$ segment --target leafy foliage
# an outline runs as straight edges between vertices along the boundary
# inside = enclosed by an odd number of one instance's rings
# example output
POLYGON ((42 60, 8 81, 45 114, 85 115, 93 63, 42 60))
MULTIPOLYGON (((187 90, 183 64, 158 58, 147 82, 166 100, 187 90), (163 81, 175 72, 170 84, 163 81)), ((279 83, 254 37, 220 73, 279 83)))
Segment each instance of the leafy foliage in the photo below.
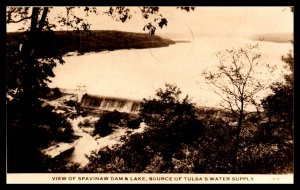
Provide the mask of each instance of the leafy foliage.
MULTIPOLYGON (((204 130, 201 136, 189 141, 184 141, 179 138, 176 140, 172 136, 173 129, 163 131, 151 128, 140 134, 134 134, 124 138, 123 143, 111 148, 106 148, 94 153, 89 157, 90 163, 79 172, 89 172, 135 173, 139 172, 146 173, 232 173, 232 156, 234 149, 235 139, 231 137, 236 134, 236 130, 230 120, 231 116, 224 112, 220 114, 219 111, 212 111, 208 110, 200 113, 205 119, 202 123, 204 130)), ((268 174, 287 173, 292 173, 292 168, 293 156, 292 151, 293 147, 291 143, 287 141, 276 141, 268 140, 260 136, 260 125, 253 125, 250 117, 245 119, 245 125, 240 137, 240 146, 238 154, 236 173, 268 174)))
POLYGON ((181 90, 175 85, 169 84, 165 84, 165 88, 164 90, 160 88, 156 92, 157 99, 155 98, 147 100, 145 98, 141 104, 140 117, 143 118, 146 123, 151 126, 156 133, 161 133, 166 135, 166 138, 170 137, 181 141, 190 140, 194 137, 198 138, 202 131, 202 123, 199 121, 197 119, 194 105, 189 102, 188 96, 181 100, 180 99, 181 90), (170 136, 175 135, 172 137, 170 136))
POLYGON ((200 138, 203 132, 203 127, 202 122, 197 119, 193 104, 189 103, 188 97, 180 100, 181 91, 176 85, 166 84, 166 89, 158 89, 156 93, 158 98, 150 99, 144 99, 141 105, 141 109, 140 118, 150 126, 142 133, 137 133, 124 138, 122 144, 112 149, 101 150, 97 153, 92 154, 89 158, 91 163, 86 167, 86 171, 108 172, 152 172, 156 171, 163 172, 174 171, 174 165, 172 159, 173 155, 185 144, 191 143, 200 138), (158 158, 163 160, 161 164, 156 170, 151 169, 152 165, 151 163, 156 162, 158 158), (112 165, 118 161, 121 168, 117 168, 112 165))
MULTIPOLYGON (((65 52, 56 47, 57 43, 57 33, 51 31, 57 24, 77 30, 88 30, 90 25, 75 14, 75 7, 66 7, 67 17, 58 14, 58 23, 50 23, 47 17, 52 8, 46 7, 41 8, 9 7, 7 10, 6 23, 31 22, 27 32, 19 36, 13 36, 14 40, 7 40, 6 66, 7 90, 7 110, 8 172, 141 172, 160 173, 165 172, 188 173, 231 173, 233 167, 237 173, 290 173, 293 159, 293 145, 291 136, 293 135, 293 79, 292 75, 287 75, 285 83, 277 83, 272 86, 273 94, 262 101, 270 123, 264 124, 261 117, 247 118, 244 109, 248 104, 258 105, 252 97, 265 86, 252 75, 254 68, 259 62, 260 54, 256 52, 251 53, 256 47, 227 50, 219 55, 220 60, 219 73, 208 73, 207 78, 219 90, 223 91, 228 96, 222 96, 225 107, 231 111, 235 118, 234 123, 237 119, 237 129, 230 119, 209 113, 199 113, 204 115, 205 121, 199 120, 194 106, 187 97, 180 99, 181 91, 176 85, 166 84, 166 89, 157 89, 156 98, 144 100, 141 105, 141 112, 138 118, 132 119, 118 112, 107 113, 103 115, 96 125, 96 130, 102 137, 111 133, 114 125, 120 124, 125 119, 129 128, 137 128, 143 120, 148 126, 145 131, 124 137, 121 144, 117 145, 111 149, 107 148, 93 153, 89 158, 90 164, 81 170, 78 164, 67 165, 65 161, 57 162, 44 157, 39 150, 48 146, 49 142, 54 141, 70 142, 73 138, 71 125, 66 121, 64 117, 53 112, 53 107, 47 106, 40 101, 40 96, 47 91, 47 84, 54 75, 52 69, 59 63, 63 63, 62 56, 65 52), (219 84, 221 76, 225 76, 229 80, 219 84), (286 130, 291 131, 288 136, 286 130), (232 160, 234 154, 234 163, 232 160)), ((157 27, 162 28, 168 24, 167 19, 159 13, 159 7, 140 7, 143 18, 152 20, 143 28, 153 35, 157 27)), ((107 14, 120 21, 124 22, 132 17, 130 8, 122 7, 111 7, 107 14)), ((281 59, 293 70, 293 56, 291 53, 281 59)), ((87 15, 92 14, 98 14, 97 9, 85 6, 84 11, 87 15)), ((195 9, 192 7, 178 7, 188 12, 195 9)), ((61 96, 58 91, 53 96, 61 96)))
POLYGON ((293 56, 290 51, 286 56, 282 56, 282 61, 286 63, 289 69, 292 71, 291 74, 284 76, 286 82, 282 83, 278 82, 271 85, 271 89, 273 93, 268 96, 262 100, 262 105, 265 111, 268 118, 268 122, 265 126, 265 130, 269 130, 270 131, 275 128, 280 128, 285 129, 289 131, 289 133, 282 133, 283 139, 293 139, 293 135, 294 121, 293 123, 294 115, 294 84, 293 77, 294 61, 293 56))
POLYGON ((107 112, 103 114, 102 115, 99 120, 95 123, 95 129, 94 133, 97 134, 98 134, 103 137, 108 135, 112 133, 114 130, 114 125, 115 125, 119 124, 124 117, 124 116, 128 116, 125 114, 125 115, 121 113, 116 110, 112 111, 114 112, 107 112))
POLYGON ((8 172, 44 172, 48 169, 43 164, 43 157, 40 152, 39 149, 47 147, 50 141, 67 142, 71 142, 73 139, 73 131, 71 125, 66 121, 62 115, 58 115, 51 111, 54 109, 50 106, 42 107, 40 102, 35 102, 33 108, 30 101, 22 101, 25 99, 17 100, 15 99, 7 104, 7 129, 8 159, 8 172))
POLYGON ((264 81, 258 74, 262 67, 263 66, 266 72, 271 75, 275 67, 270 67, 269 65, 262 65, 261 60, 260 62, 261 55, 258 51, 258 45, 246 45, 246 47, 238 49, 228 49, 223 52, 219 52, 217 55, 220 61, 216 72, 208 71, 204 71, 203 74, 210 85, 212 84, 214 92, 222 98, 221 106, 232 113, 232 117, 236 119, 237 122, 235 140, 235 152, 233 153, 232 172, 235 173, 236 171, 239 143, 240 132, 241 132, 246 114, 246 108, 251 105, 257 107, 258 105, 255 95, 267 87, 268 80, 264 81))
POLYGON ((141 123, 142 123, 142 119, 138 117, 138 118, 129 119, 127 122, 127 127, 131 129, 135 129, 139 128, 141 123))
MULTIPOLYGON (((63 53, 60 48, 57 48, 58 38, 53 30, 58 25, 76 30, 89 30, 90 26, 85 19, 81 18, 76 14, 75 7, 66 7, 66 16, 58 14, 55 21, 51 23, 48 16, 53 7, 7 7, 6 18, 6 23, 22 23, 29 28, 19 28, 27 32, 20 36, 16 35, 17 39, 7 40, 6 45, 7 49, 6 54, 6 72, 7 84, 6 88, 7 94, 7 118, 8 140, 8 147, 9 151, 8 156, 8 172, 42 172, 46 169, 43 166, 43 156, 39 153, 39 148, 47 146, 51 140, 58 140, 63 141, 70 140, 72 135, 72 131, 67 121, 62 117, 53 112, 49 107, 44 107, 40 101, 42 94, 48 90, 47 82, 51 82, 50 78, 54 76, 53 69, 57 63, 63 63, 62 57, 63 53)), ((129 13, 130 9, 123 7, 117 7, 110 9, 111 14, 115 12, 119 15, 120 20, 124 22, 130 17, 129 13)), ((96 9, 92 7, 85 7, 83 10, 87 16, 90 14, 98 14, 96 9)), ((105 120, 102 124, 106 127, 113 121, 105 120)), ((161 20, 161 27, 166 24, 166 20, 161 20)))
POLYGON ((251 144, 247 143, 247 145, 243 147, 243 151, 240 151, 239 158, 240 156, 239 162, 239 166, 238 173, 248 173, 265 174, 269 173, 270 174, 274 174, 293 173, 293 148, 292 144, 280 143, 276 143, 264 142, 266 143, 251 144))
POLYGON ((80 164, 78 163, 71 163, 66 160, 60 159, 54 159, 45 158, 44 161, 45 165, 47 165, 47 171, 45 172, 52 173, 75 173, 80 171, 80 164))
POLYGON ((10 98, 7 99, 7 118, 8 140, 8 148, 10 151, 8 154, 8 172, 42 172, 46 170, 43 164, 43 157, 38 149, 47 147, 50 141, 71 141, 73 133, 71 126, 62 116, 52 112, 53 108, 50 106, 44 106, 41 102, 39 98, 44 91, 48 88, 46 83, 50 81, 49 77, 54 77, 52 69, 58 62, 63 63, 62 56, 58 50, 52 47, 55 41, 50 41, 54 34, 50 31, 42 33, 47 23, 46 17, 49 9, 35 7, 31 9, 32 14, 28 18, 28 8, 21 9, 12 7, 7 11, 7 23, 12 22, 12 18, 17 22, 26 19, 30 19, 30 29, 25 35, 24 41, 20 44, 16 44, 15 41, 7 41, 7 50, 6 58, 8 83, 7 84, 7 91, 10 98), (21 19, 17 21, 15 15, 20 14, 21 19))

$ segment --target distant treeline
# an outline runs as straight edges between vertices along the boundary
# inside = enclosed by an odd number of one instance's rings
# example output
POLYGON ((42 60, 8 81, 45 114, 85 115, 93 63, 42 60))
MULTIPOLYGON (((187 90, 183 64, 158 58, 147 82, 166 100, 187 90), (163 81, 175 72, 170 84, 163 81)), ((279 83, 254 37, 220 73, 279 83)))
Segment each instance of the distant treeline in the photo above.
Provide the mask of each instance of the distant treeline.
MULTIPOLYGON (((98 52, 107 50, 128 49, 136 49, 149 48, 164 47, 175 43, 173 40, 165 39, 155 35, 150 35, 146 33, 138 33, 117 31, 99 30, 94 30, 92 31, 56 31, 44 32, 39 39, 41 43, 40 52, 44 51, 59 50, 63 53, 74 52, 76 51, 80 53, 93 52, 98 52)), ((26 33, 15 32, 13 33, 7 33, 7 45, 20 45, 26 41, 26 33)))
POLYGON ((279 43, 283 43, 292 42, 293 40, 293 34, 289 33, 264 33, 260 34, 257 34, 250 37, 250 39, 260 41, 274 42, 279 43))

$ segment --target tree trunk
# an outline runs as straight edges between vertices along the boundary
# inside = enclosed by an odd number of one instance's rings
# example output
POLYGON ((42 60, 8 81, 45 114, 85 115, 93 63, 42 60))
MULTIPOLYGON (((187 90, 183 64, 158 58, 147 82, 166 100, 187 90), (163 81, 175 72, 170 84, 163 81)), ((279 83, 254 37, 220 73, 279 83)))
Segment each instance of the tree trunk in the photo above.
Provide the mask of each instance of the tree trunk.
POLYGON ((23 51, 23 63, 26 70, 24 71, 24 75, 22 81, 23 94, 24 96, 27 100, 29 104, 31 104, 29 100, 33 98, 33 94, 34 76, 34 71, 33 73, 34 67, 34 61, 33 57, 34 53, 34 39, 36 35, 36 30, 38 22, 39 7, 33 7, 32 11, 30 27, 30 30, 27 37, 28 37, 24 43, 22 53, 23 51))
POLYGON ((39 10, 41 8, 35 7, 34 6, 32 10, 31 23, 30 32, 32 32, 36 31, 38 22, 38 18, 39 10))
POLYGON ((48 13, 49 7, 44 7, 41 19, 40 18, 38 29, 39 32, 43 32, 42 31, 46 23, 46 18, 48 13))
POLYGON ((242 108, 239 114, 238 123, 236 133, 236 137, 234 145, 233 156, 232 166, 232 170, 231 173, 236 173, 237 171, 237 163, 238 153, 240 137, 240 133, 242 128, 243 122, 243 116, 244 118, 243 113, 244 115, 243 110, 242 108))
POLYGON ((34 99, 37 91, 39 90, 39 85, 38 83, 36 74, 34 70, 35 65, 35 52, 37 48, 37 43, 40 43, 40 38, 42 30, 44 27, 46 23, 46 19, 49 8, 47 7, 43 8, 43 12, 41 17, 39 20, 39 13, 41 8, 37 7, 33 7, 32 11, 29 35, 26 44, 28 45, 25 48, 23 56, 24 64, 26 64, 26 74, 25 79, 24 92, 25 96, 28 95, 29 97, 34 99))

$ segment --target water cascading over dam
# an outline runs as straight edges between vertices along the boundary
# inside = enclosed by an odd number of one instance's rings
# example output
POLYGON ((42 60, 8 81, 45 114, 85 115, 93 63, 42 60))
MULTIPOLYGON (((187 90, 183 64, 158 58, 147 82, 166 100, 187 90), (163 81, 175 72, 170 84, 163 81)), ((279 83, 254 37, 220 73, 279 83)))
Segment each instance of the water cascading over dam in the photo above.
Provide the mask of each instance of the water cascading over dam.
POLYGON ((122 98, 99 96, 86 94, 82 96, 81 103, 81 107, 86 108, 99 110, 104 111, 112 111, 116 110, 120 112, 135 113, 139 112, 140 105, 140 101, 122 98))

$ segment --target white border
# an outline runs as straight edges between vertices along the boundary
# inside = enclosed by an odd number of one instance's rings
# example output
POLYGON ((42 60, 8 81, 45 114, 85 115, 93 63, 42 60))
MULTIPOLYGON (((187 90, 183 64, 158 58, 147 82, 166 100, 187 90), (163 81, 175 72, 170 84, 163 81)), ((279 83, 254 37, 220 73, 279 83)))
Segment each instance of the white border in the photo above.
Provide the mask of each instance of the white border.
POLYGON ((32 173, 28 174, 7 174, 7 184, 117 184, 115 183, 122 184, 294 184, 294 175, 292 174, 275 175, 265 174, 255 175, 257 174, 161 174, 129 173, 116 174, 108 173, 98 173, 100 174, 84 173, 79 174, 71 173, 67 174, 65 173, 47 174, 43 173, 33 174, 32 173))

